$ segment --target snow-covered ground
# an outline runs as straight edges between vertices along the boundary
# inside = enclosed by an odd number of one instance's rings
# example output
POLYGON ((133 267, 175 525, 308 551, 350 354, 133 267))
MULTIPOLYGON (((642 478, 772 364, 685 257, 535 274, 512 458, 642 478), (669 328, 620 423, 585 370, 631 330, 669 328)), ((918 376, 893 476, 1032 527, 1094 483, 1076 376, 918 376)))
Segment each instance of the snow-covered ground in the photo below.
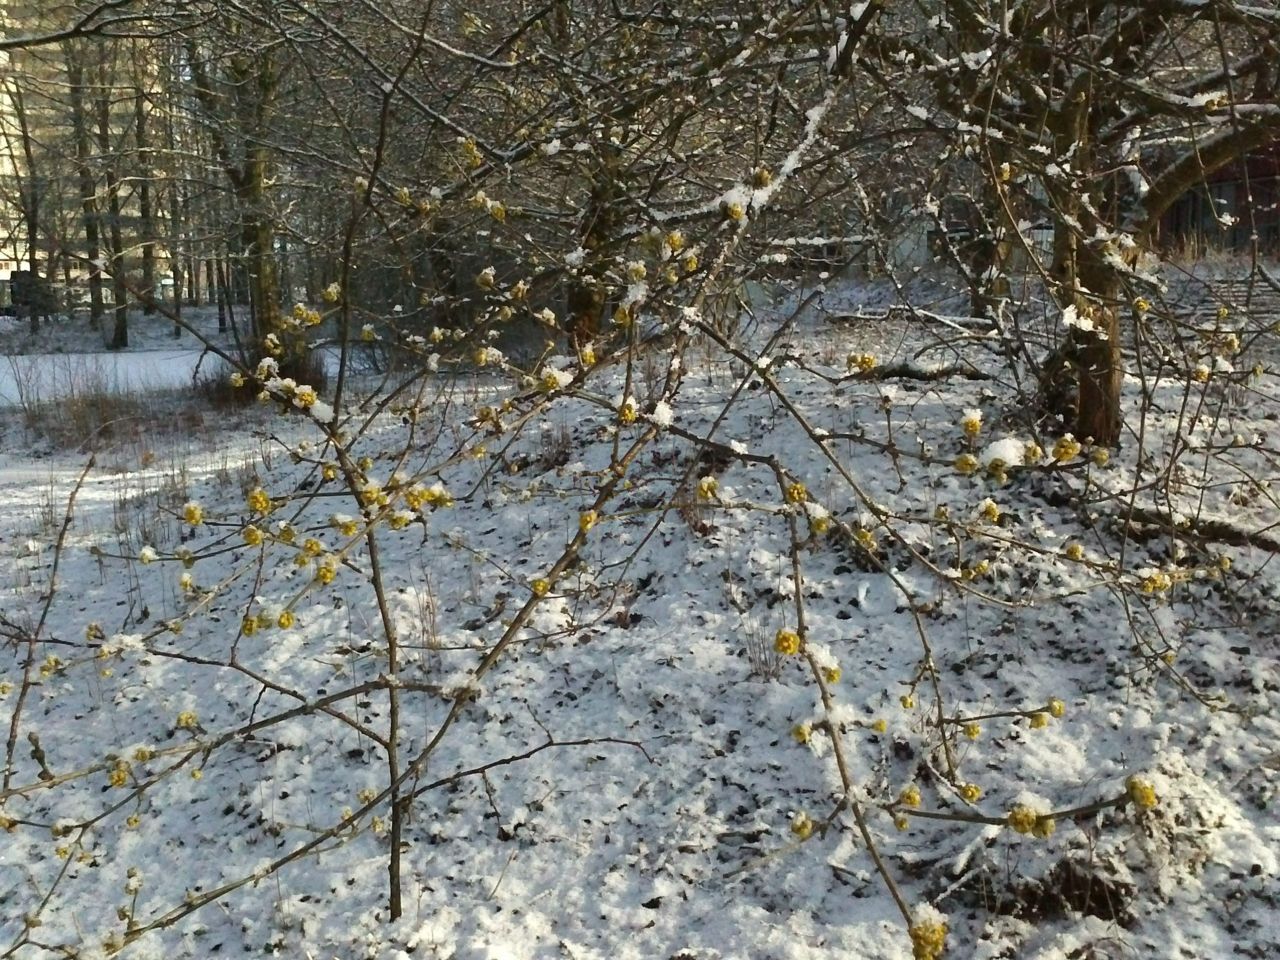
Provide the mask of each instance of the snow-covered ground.
POLYGON ((152 350, 146 352, 69 354, 65 353, 16 355, 0 358, 0 405, 11 406, 28 403, 48 403, 87 392, 115 394, 190 388, 194 378, 201 375, 210 377, 226 371, 226 365, 221 359, 198 350, 152 350))
POLYGON ((216 311, 209 307, 189 311, 185 319, 200 336, 184 330, 174 337, 174 324, 161 316, 131 311, 129 350, 104 351, 102 339, 110 333, 107 320, 102 329, 92 329, 85 318, 59 317, 44 323, 39 333, 32 336, 26 321, 0 317, 0 407, 20 406, 31 409, 56 401, 83 396, 190 390, 195 379, 225 375, 226 363, 206 349, 201 337, 228 350, 235 346, 230 332, 219 332, 216 311))
MULTIPOLYGON (((114 314, 108 314, 95 329, 82 311, 73 316, 59 315, 41 322, 39 331, 32 335, 28 320, 0 316, 0 352, 7 355, 32 353, 43 354, 60 353, 81 354, 103 352, 113 336, 114 314)), ((229 347, 235 343, 235 334, 230 324, 220 331, 216 307, 201 306, 197 308, 187 308, 182 315, 183 324, 190 329, 175 329, 175 324, 160 313, 148 315, 136 308, 130 308, 128 327, 128 351, 177 350, 201 349, 205 340, 229 347)), ((241 307, 235 313, 236 325, 241 336, 246 332, 248 321, 248 311, 241 307)))
MULTIPOLYGON (((1137 441, 1105 461, 1036 434, 980 335, 898 321, 828 323, 816 313, 771 341, 786 308, 750 328, 750 345, 771 359, 764 374, 701 345, 686 351, 673 391, 667 355, 595 371, 580 392, 462 378, 431 378, 375 409, 351 410, 350 486, 318 426, 267 407, 212 435, 127 450, 29 460, 12 430, 0 467, 0 718, 9 734, 0 814, 10 826, 0 853, 0 955, 182 957, 258 954, 305 958, 910 958, 913 949, 894 891, 918 920, 945 914, 952 958, 1280 956, 1280 860, 1277 638, 1275 376, 1265 372, 1235 407, 1208 386, 1158 382, 1137 441), (389 729, 396 723, 403 917, 388 919, 389 729), (870 374, 849 374, 848 355, 875 355, 870 374)), ((879 302, 843 293, 826 310, 842 317, 879 302)))

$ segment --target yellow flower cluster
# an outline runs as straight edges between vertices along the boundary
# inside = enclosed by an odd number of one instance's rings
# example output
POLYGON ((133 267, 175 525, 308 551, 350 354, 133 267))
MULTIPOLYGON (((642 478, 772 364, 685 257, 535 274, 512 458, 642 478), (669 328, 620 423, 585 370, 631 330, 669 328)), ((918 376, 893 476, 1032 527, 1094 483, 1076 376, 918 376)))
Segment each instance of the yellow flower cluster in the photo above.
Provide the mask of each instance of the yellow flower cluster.
POLYGON ((197 714, 193 711, 189 710, 184 710, 179 713, 176 719, 175 726, 180 729, 194 729, 199 726, 197 714))
POLYGON ((1143 593, 1150 595, 1165 592, 1172 588, 1174 581, 1172 577, 1164 571, 1156 571, 1143 577, 1139 584, 1143 593))
POLYGON ((1017 805, 1012 808, 1006 818, 1007 825, 1019 834, 1028 834, 1032 831, 1039 816, 1035 810, 1025 805, 1017 805))
POLYGON ((312 327, 318 325, 322 322, 322 318, 319 312, 306 306, 301 303, 295 303, 292 309, 291 318, 297 326, 312 327))
POLYGON ((713 476, 708 475, 703 477, 698 481, 697 492, 697 496, 699 500, 710 500, 716 498, 718 491, 718 480, 713 476))
POLYGON ((947 926, 944 921, 932 919, 918 921, 909 927, 909 935, 911 940, 914 960, 939 960, 944 952, 947 933, 947 926))
POLYGON ((597 511, 593 510, 589 510, 580 514, 578 522, 579 531, 585 534, 590 531, 596 524, 599 518, 597 511))
POLYGON ((813 833, 816 825, 812 819, 804 812, 800 812, 793 817, 790 827, 792 833, 801 840, 807 840, 813 833))
POLYGON ((197 526, 203 523, 203 508, 198 502, 190 501, 184 505, 183 512, 184 520, 189 524, 193 526, 197 526))
POLYGON ((963 579, 970 580, 985 576, 990 570, 991 565, 989 560, 984 558, 978 561, 974 564, 963 571, 963 579))
POLYGON ((1048 838, 1055 832, 1056 823, 1053 817, 1039 813, 1027 805, 1020 804, 1012 808, 1006 818, 1006 822, 1011 829, 1020 834, 1025 835, 1030 834, 1042 839, 1048 838))
POLYGON ((332 583, 336 576, 337 568, 337 562, 335 558, 331 557, 325 557, 319 563, 316 570, 315 579, 324 586, 332 583))
POLYGON ((474 138, 459 138, 459 147, 463 162, 470 169, 475 169, 482 165, 483 161, 483 157, 474 138))
POLYGON ((1082 448, 1080 443, 1070 434, 1065 434, 1055 442, 1052 451, 1053 459, 1058 462, 1070 461, 1079 455, 1082 448))
POLYGON ((359 531, 359 524, 357 520, 349 515, 340 514, 336 514, 330 517, 330 526, 338 530, 343 536, 352 537, 356 535, 359 531))
POLYGON ((551 585, 549 580, 545 578, 535 578, 530 585, 531 591, 535 597, 545 597, 549 593, 551 585))
POLYGON ((812 727, 808 722, 795 725, 792 729, 791 736, 796 742, 803 745, 810 742, 812 734, 812 727))
POLYGON ((786 486, 785 495, 787 502, 794 504, 800 504, 805 502, 808 498, 808 492, 804 483, 796 481, 786 486))
POLYGON ((974 803, 982 796, 982 791, 980 787, 972 782, 959 785, 959 791, 962 798, 969 803, 974 803))
POLYGON ((1049 720, 1049 714, 1042 712, 1034 712, 1029 719, 1029 724, 1032 729, 1042 729, 1048 726, 1049 720))
POLYGON ((775 636, 774 647, 775 651, 783 655, 795 655, 799 653, 801 648, 801 640, 797 632, 784 628, 778 630, 775 636))
POLYGON ((1126 791, 1131 801, 1141 809, 1150 809, 1156 806, 1159 801, 1153 785, 1135 775, 1129 777, 1126 781, 1126 791))
POLYGON ((873 354, 867 353, 851 353, 846 360, 847 368, 851 373, 855 371, 860 374, 865 374, 874 370, 877 365, 877 359, 873 354))
POLYGON ((920 806, 922 802, 922 798, 919 789, 915 784, 911 784, 902 790, 897 801, 904 806, 912 808, 916 808, 920 806))
POLYGON ((453 505, 454 500, 442 484, 437 483, 427 488, 418 483, 404 491, 404 503, 412 510, 419 510, 425 507, 448 507, 453 505))
POLYGON ((982 426, 982 415, 980 411, 976 409, 970 409, 965 412, 960 422, 962 431, 967 438, 974 439, 980 434, 982 426))
POLYGON ((973 474, 977 469, 979 465, 978 459, 973 455, 969 453, 964 453, 957 457, 954 463, 955 470, 962 475, 967 476, 973 474))
POLYGON ((981 734, 981 725, 975 722, 969 722, 963 726, 962 731, 967 738, 971 740, 977 740, 981 734))
POLYGON ((366 506, 384 506, 389 502, 389 498, 380 484, 375 481, 367 481, 359 488, 358 496, 362 504, 366 506))
POLYGON ((246 499, 249 509, 255 513, 262 514, 268 513, 271 509, 271 498, 261 487, 257 487, 249 492, 246 499))

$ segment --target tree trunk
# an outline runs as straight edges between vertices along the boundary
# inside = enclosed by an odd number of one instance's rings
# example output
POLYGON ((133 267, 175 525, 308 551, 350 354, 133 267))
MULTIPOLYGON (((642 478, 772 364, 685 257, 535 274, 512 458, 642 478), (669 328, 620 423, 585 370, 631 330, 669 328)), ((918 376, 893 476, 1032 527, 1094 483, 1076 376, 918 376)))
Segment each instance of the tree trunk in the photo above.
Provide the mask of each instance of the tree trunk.
POLYGON ((218 330, 221 334, 228 330, 228 307, 224 274, 224 269, 221 261, 212 260, 208 261, 215 272, 213 276, 208 283, 216 298, 218 314, 218 330))
POLYGON ((224 331, 229 327, 234 335, 238 336, 236 332, 234 307, 232 299, 231 278, 231 268, 228 260, 224 259, 219 261, 218 276, 219 318, 219 329, 224 331))
POLYGON ((1079 284, 1094 294, 1087 305, 1091 308, 1092 330, 1071 329, 1078 385, 1074 433, 1078 439, 1109 447, 1118 446, 1121 433, 1121 394, 1123 379, 1121 344, 1120 307, 1123 289, 1115 270, 1090 250, 1080 265, 1079 284))
POLYGON ((26 168, 25 177, 19 180, 18 186, 23 224, 25 229, 31 282, 28 308, 31 334, 38 334, 44 297, 40 283, 38 249, 41 194, 38 179, 31 134, 25 102, 21 88, 15 85, 8 93, 14 116, 18 124, 20 141, 26 168))
POLYGON ((192 257, 188 264, 190 272, 190 301, 192 306, 200 306, 202 299, 202 293, 201 284, 202 282, 201 261, 199 257, 192 257))
POLYGON ((579 274, 570 278, 567 295, 568 333, 575 344, 585 344, 598 336, 606 307, 605 257, 609 248, 615 242, 620 219, 617 205, 621 192, 619 181, 619 148, 607 143, 602 146, 593 168, 588 201, 579 228, 580 245, 586 252, 587 262, 579 274))
POLYGON ((1014 227, 1005 211, 1006 198, 1002 197, 998 186, 984 178, 978 209, 973 218, 974 235, 972 239, 968 259, 971 311, 974 317, 998 319, 1004 311, 1011 295, 1008 270, 1014 247, 1010 237, 1014 227))
MULTIPOLYGON (((150 156, 144 91, 138 87, 135 96, 135 132, 138 155, 139 179, 138 201, 139 207, 139 227, 142 250, 142 288, 150 295, 154 294, 156 282, 155 261, 155 227, 152 206, 150 156)), ((151 316, 155 311, 154 303, 149 297, 144 300, 144 313, 151 316)))
POLYGON ((90 165, 91 149, 84 79, 84 66, 75 50, 69 44, 64 48, 67 65, 71 104, 71 116, 76 155, 76 166, 85 241, 85 253, 88 264, 90 303, 90 326, 95 329, 99 328, 104 312, 104 301, 101 262, 101 219, 97 203, 95 177, 90 165))
POLYGON ((175 259, 172 269, 173 279, 173 301, 172 306, 175 322, 173 332, 174 338, 178 338, 182 332, 182 327, 180 323, 183 303, 182 290, 183 276, 181 264, 181 259, 175 259))
POLYGON ((124 249, 122 227, 122 213, 119 192, 119 183, 110 141, 110 114, 111 100, 109 95, 108 74, 104 64, 102 71, 102 79, 96 104, 100 153, 105 157, 105 177, 108 205, 108 234, 115 319, 112 338, 109 344, 110 349, 125 349, 128 345, 128 320, 127 316, 128 290, 125 276, 124 249))
POLYGON ((265 343, 269 336, 275 335, 286 350, 281 360, 282 366, 297 361, 300 347, 296 337, 286 337, 280 308, 279 277, 274 248, 275 234, 268 207, 267 190, 270 166, 266 148, 257 145, 249 148, 241 199, 244 211, 243 247, 257 349, 266 355, 265 343))
MULTIPOLYGON (((180 317, 182 301, 184 232, 189 222, 186 215, 185 193, 179 178, 169 185, 168 193, 170 258, 170 271, 172 282, 172 305, 176 315, 180 317)), ((176 155, 176 138, 171 120, 165 129, 170 151, 176 155)), ((182 329, 176 322, 172 333, 175 338, 179 337, 182 329)))

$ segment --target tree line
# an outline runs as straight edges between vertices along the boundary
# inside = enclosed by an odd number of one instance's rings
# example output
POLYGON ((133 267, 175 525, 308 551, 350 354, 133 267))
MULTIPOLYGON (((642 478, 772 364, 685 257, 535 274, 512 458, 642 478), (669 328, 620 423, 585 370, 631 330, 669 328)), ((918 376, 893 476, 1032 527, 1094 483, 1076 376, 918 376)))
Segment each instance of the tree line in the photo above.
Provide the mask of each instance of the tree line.
MULTIPOLYGON (((83 276, 91 324, 112 321, 114 347, 127 344, 129 302, 151 307, 164 277, 179 315, 184 300, 250 306, 249 343, 261 354, 268 339, 302 350, 288 304, 337 289, 341 337, 392 317, 401 334, 446 330, 452 343, 486 335, 515 317, 582 345, 635 321, 732 304, 744 281, 823 258, 892 268, 902 235, 924 222, 935 239, 932 253, 969 288, 971 312, 992 322, 1008 352, 1035 375, 1041 397, 1075 434, 1111 445, 1122 437, 1119 397, 1123 347, 1143 323, 1164 213, 1210 175, 1277 141, 1280 12, 1235 0, 1098 3, 1087 0, 918 0, 910 3, 616 2, 601 0, 443 4, 420 1, 249 0, 187 4, 117 0, 13 7, 3 42, 4 151, 12 157, 2 199, 32 272, 68 285, 83 276), (1037 284, 1068 322, 1057 342, 1029 341, 1012 317, 1014 273, 1037 284), (642 262, 662 264, 657 275, 634 276, 642 262)), ((1248 203, 1222 213, 1223 222, 1255 215, 1248 203)))

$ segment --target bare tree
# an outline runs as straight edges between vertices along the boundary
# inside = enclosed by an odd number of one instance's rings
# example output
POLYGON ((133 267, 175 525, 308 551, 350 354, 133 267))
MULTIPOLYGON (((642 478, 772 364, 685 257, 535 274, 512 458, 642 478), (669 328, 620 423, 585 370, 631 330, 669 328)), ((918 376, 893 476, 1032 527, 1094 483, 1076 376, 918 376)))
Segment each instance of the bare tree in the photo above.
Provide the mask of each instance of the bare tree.
MULTIPOLYGON (((1280 112, 1275 105, 1280 17, 1272 10, 1227 0, 1196 4, 1155 2, 1140 4, 1074 2, 1004 4, 958 0, 926 6, 935 13, 928 35, 907 33, 881 46, 887 56, 898 43, 911 50, 920 75, 932 82, 937 99, 914 107, 948 132, 986 184, 979 205, 988 211, 986 251, 973 267, 996 283, 1013 247, 1034 252, 1034 242, 1018 233, 1018 223, 1028 211, 1053 223, 1053 253, 1039 271, 1072 323, 1066 343, 1050 357, 1045 374, 1049 405, 1066 419, 1077 436, 1112 446, 1121 440, 1122 347, 1137 291, 1152 281, 1149 261, 1163 214, 1203 177, 1280 136, 1280 112)), ((904 97, 895 74, 885 78, 904 97)))

